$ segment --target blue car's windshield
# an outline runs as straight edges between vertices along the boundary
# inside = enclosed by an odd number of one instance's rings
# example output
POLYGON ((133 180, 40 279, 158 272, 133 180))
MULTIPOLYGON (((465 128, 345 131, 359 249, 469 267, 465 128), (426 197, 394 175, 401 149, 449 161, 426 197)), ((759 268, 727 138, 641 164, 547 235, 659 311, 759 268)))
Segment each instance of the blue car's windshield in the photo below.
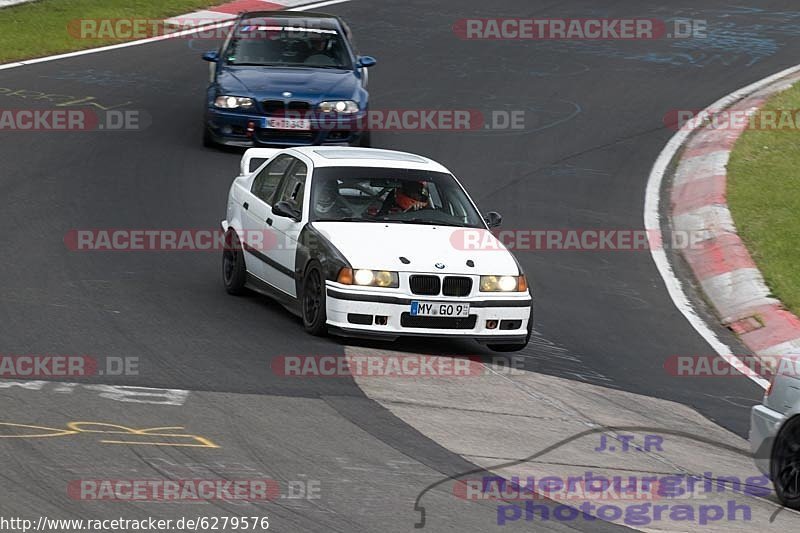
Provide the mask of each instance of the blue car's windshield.
POLYGON ((233 65, 328 68, 335 69, 353 69, 349 51, 343 37, 336 28, 326 28, 300 21, 266 19, 244 21, 236 28, 225 53, 225 63, 233 65))

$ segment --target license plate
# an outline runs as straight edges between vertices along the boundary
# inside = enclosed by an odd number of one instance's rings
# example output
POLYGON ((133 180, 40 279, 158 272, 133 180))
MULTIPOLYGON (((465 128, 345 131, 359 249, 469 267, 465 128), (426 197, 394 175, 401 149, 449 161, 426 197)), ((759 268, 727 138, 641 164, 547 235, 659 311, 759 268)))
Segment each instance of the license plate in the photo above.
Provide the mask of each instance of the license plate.
POLYGON ((410 313, 413 316, 443 317, 468 317, 470 308, 469 304, 463 303, 427 302, 412 301, 410 313))
POLYGON ((311 129, 311 124, 309 119, 272 118, 264 118, 264 128, 269 129, 295 130, 308 131, 311 129))

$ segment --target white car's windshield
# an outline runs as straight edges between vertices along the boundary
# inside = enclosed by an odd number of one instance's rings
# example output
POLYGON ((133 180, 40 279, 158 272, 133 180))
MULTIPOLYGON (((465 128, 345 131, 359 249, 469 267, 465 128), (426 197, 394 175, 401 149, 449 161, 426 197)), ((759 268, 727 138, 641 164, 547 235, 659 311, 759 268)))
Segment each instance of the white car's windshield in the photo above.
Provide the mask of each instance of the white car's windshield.
POLYGON ((480 228, 485 227, 482 218, 462 189, 451 175, 444 173, 402 169, 350 167, 316 168, 312 182, 311 221, 339 221, 394 222, 416 224, 443 225, 480 228))

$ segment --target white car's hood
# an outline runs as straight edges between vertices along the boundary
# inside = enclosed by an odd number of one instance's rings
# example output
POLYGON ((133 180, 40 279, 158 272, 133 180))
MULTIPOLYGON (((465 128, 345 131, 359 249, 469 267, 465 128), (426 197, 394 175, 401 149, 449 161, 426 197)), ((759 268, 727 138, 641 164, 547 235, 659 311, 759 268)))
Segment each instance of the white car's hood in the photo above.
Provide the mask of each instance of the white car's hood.
POLYGON ((414 224, 346 222, 313 222, 313 227, 317 229, 341 252, 354 268, 361 268, 402 271, 446 273, 453 274, 513 275, 519 274, 516 262, 510 253, 488 230, 414 224), (410 263, 404 264, 400 257, 406 258, 410 263), (466 264, 469 260, 475 264, 472 268, 466 264))

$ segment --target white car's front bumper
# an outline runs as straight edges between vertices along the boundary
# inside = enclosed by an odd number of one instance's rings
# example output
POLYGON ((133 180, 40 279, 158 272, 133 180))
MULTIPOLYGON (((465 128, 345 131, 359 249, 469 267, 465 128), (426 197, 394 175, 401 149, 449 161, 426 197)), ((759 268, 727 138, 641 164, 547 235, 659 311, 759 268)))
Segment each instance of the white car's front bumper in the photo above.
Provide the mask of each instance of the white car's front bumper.
POLYGON ((760 471, 768 476, 770 475, 770 460, 773 442, 780 428, 786 417, 782 414, 764 405, 756 405, 751 410, 751 421, 749 438, 751 450, 757 467, 760 471))
POLYGON ((394 338, 402 336, 451 337, 471 338, 486 343, 509 344, 524 343, 527 337, 532 301, 530 293, 501 293, 483 296, 457 297, 408 295, 392 290, 355 288, 328 281, 326 298, 327 322, 333 332, 351 336, 384 337, 394 338), (412 317, 410 313, 411 301, 461 304, 470 303, 469 317, 461 318, 425 317, 412 317), (487 327, 487 321, 497 322, 494 328, 487 327))

